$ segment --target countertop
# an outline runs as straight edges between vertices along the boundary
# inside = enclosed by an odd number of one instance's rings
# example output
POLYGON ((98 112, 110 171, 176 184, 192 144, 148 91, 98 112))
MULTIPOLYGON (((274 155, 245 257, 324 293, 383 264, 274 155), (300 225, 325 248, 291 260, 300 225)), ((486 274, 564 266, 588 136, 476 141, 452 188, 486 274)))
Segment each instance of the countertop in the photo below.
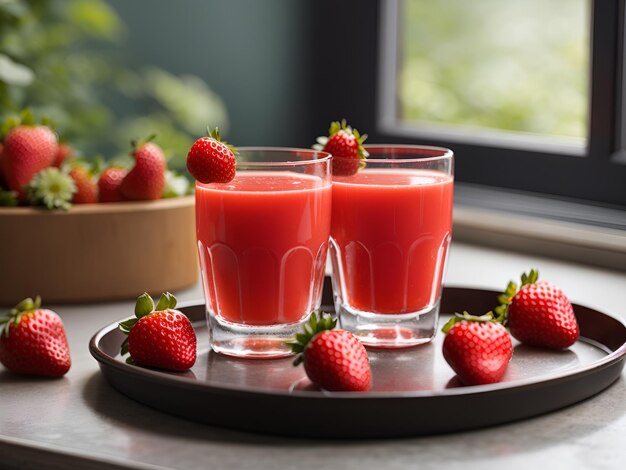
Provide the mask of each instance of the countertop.
MULTIPOLYGON (((549 465, 550 469, 602 469, 623 468, 626 463, 626 385, 624 374, 608 389, 593 398, 559 411, 524 421, 477 431, 419 438, 339 441, 282 438, 239 432, 193 423, 167 415, 135 402, 112 389, 102 377, 97 364, 88 352, 88 341, 98 329, 132 313, 133 301, 111 303, 53 307, 65 321, 73 361, 72 368, 64 378, 56 380, 25 378, 14 375, 0 367, 0 468, 7 468, 176 468, 246 469, 325 468, 396 469, 414 467, 429 469, 478 467, 515 469, 549 465)), ((530 267, 539 268, 542 278, 551 280, 562 288, 573 301, 626 319, 626 273, 454 242, 452 246, 446 277, 446 285, 498 289, 530 267)), ((202 299, 200 285, 176 294, 180 301, 202 299)))

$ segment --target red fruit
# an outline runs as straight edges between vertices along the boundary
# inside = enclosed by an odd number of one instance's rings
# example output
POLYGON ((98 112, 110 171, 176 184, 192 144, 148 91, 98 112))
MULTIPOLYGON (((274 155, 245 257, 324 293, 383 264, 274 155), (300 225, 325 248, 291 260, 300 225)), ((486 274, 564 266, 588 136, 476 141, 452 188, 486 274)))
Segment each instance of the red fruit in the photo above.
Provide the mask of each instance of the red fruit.
POLYGON ((193 327, 187 317, 179 311, 173 309, 176 305, 176 299, 171 293, 165 293, 161 297, 155 309, 153 301, 149 294, 144 294, 137 299, 135 310, 136 318, 132 318, 119 324, 120 329, 128 336, 122 345, 121 354, 131 353, 127 362, 136 363, 140 365, 178 371, 183 371, 192 367, 196 360, 196 353, 197 341, 193 327))
POLYGON ((0 362, 8 369, 16 373, 54 377, 61 377, 70 369, 71 361, 66 335, 62 321, 56 313, 50 310, 40 308, 41 300, 38 296, 34 301, 29 298, 21 302, 4 318, 0 320, 0 362))
POLYGON ((294 366, 304 361, 304 368, 307 375, 312 382, 329 391, 366 391, 370 389, 371 383, 371 371, 368 356, 364 346, 352 333, 342 330, 333 330, 337 322, 324 314, 320 318, 314 313, 309 321, 302 334, 297 335, 297 342, 291 344, 292 350, 297 353, 302 353, 294 360, 294 366))
POLYGON ((364 164, 361 160, 369 156, 362 145, 367 138, 366 134, 362 135, 356 130, 347 125, 346 121, 343 119, 341 123, 337 121, 331 123, 329 131, 329 137, 322 137, 318 138, 318 145, 313 147, 332 154, 332 173, 336 176, 349 176, 355 174, 364 164))
POLYGON ((229 182, 234 178, 236 169, 236 159, 235 155, 238 153, 235 148, 220 140, 220 135, 217 127, 210 132, 210 137, 204 137, 199 139, 193 144, 188 153, 187 162, 187 167, 191 175, 198 181, 205 184, 212 183, 225 183, 229 182))
POLYGON ((465 385, 476 385, 500 382, 512 356, 512 343, 506 328, 499 323, 491 320, 491 316, 476 317, 466 314, 454 318, 443 328, 447 334, 443 343, 443 356, 465 385), (478 321, 479 317, 485 320, 478 321))
POLYGON ((119 202, 124 200, 121 190, 121 185, 123 180, 126 175, 126 170, 120 168, 112 167, 105 170, 100 176, 98 183, 98 188, 99 202, 119 202))
POLYGON ((523 274, 522 279, 522 287, 511 299, 508 308, 508 326, 513 337, 523 343, 536 346, 541 346, 556 349, 566 348, 575 343, 579 336, 579 328, 572 305, 564 293, 554 285, 546 281, 535 282, 538 277, 538 272, 533 270, 529 275, 523 274))
POLYGON ((52 165, 58 168, 62 167, 61 166, 67 158, 73 155, 73 149, 66 144, 61 143, 58 145, 58 149, 54 161, 52 165))
POLYGON ((121 192, 125 199, 132 200, 152 200, 161 199, 165 184, 166 161, 163 152, 159 146, 151 142, 148 142, 138 146, 132 154, 135 159, 135 165, 127 174, 124 178, 120 188, 121 192))
POLYGON ((6 184, 5 182, 3 166, 2 161, 3 155, 2 157, 3 149, 4 146, 3 145, 1 141, 0 144, 0 187, 4 186, 6 184))
POLYGON ((28 184, 34 175, 52 164, 58 151, 58 145, 56 136, 52 130, 45 126, 38 126, 20 125, 11 129, 4 139, 4 148, 2 154, 2 162, 5 178, 9 189, 17 192, 20 198, 24 197, 23 187, 28 184))
POLYGON ((91 174, 85 169, 81 167, 75 167, 70 170, 69 175, 74 181, 76 185, 77 191, 74 195, 71 202, 74 204, 83 204, 98 203, 98 188, 91 174))

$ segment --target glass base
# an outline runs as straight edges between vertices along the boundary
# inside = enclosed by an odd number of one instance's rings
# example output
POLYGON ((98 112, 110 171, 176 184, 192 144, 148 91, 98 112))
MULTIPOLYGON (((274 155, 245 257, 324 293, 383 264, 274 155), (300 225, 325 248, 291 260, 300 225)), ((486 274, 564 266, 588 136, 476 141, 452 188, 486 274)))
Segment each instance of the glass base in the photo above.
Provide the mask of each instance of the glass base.
POLYGON ((337 309, 339 316, 341 327, 355 334, 363 344, 369 347, 387 349, 397 349, 413 347, 432 341, 436 332, 439 310, 439 300, 437 303, 419 311, 405 314, 378 314, 357 310, 343 304, 339 305, 337 309))
POLYGON ((291 349, 286 343, 293 340, 296 334, 300 332, 308 320, 308 316, 300 322, 273 326, 243 325, 231 323, 218 318, 210 312, 207 314, 211 348, 218 353, 241 358, 254 359, 266 359, 287 357, 293 355, 291 349))

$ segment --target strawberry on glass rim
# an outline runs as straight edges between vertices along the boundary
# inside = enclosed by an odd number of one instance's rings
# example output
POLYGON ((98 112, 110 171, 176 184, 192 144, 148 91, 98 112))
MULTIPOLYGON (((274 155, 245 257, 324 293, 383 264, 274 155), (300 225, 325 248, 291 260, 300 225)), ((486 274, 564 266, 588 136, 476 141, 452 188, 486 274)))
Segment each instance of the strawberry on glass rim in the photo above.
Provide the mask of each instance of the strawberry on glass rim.
POLYGON ((333 156, 332 163, 332 173, 336 176, 350 176, 355 174, 361 168, 366 165, 362 160, 369 155, 362 145, 367 138, 367 134, 361 135, 358 130, 348 125, 344 118, 341 122, 337 121, 331 122, 329 130, 329 137, 323 136, 317 138, 317 143, 312 147, 317 150, 322 150, 329 153, 333 156))
POLYGON ((324 389, 331 391, 366 391, 370 389, 371 383, 371 372, 368 355, 366 349, 356 336, 346 330, 334 330, 337 322, 327 314, 318 315, 313 313, 304 328, 303 332, 296 335, 296 340, 289 344, 296 355, 294 366, 304 363, 305 372, 310 380, 324 389))
POLYGON ((219 130, 216 126, 213 130, 207 129, 209 136, 198 139, 189 150, 186 165, 191 175, 199 182, 204 184, 215 183, 227 183, 233 180, 235 176, 236 166, 236 156, 239 152, 236 148, 221 140, 219 130))
POLYGON ((464 385, 475 385, 495 383, 500 381, 505 373, 511 358, 513 350, 510 336, 506 329, 491 312, 478 316, 470 315, 467 311, 462 314, 456 314, 443 326, 442 331, 446 334, 442 349, 444 358, 457 375, 464 385))

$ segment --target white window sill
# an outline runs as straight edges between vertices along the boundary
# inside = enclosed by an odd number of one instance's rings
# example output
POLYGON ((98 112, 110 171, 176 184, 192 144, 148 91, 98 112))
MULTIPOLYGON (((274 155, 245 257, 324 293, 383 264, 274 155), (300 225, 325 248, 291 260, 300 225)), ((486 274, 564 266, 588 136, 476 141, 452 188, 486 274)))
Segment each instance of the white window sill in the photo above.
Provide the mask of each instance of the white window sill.
POLYGON ((459 184, 455 200, 453 236, 455 240, 545 256, 626 271, 626 211, 615 208, 593 207, 581 203, 565 201, 459 184))

